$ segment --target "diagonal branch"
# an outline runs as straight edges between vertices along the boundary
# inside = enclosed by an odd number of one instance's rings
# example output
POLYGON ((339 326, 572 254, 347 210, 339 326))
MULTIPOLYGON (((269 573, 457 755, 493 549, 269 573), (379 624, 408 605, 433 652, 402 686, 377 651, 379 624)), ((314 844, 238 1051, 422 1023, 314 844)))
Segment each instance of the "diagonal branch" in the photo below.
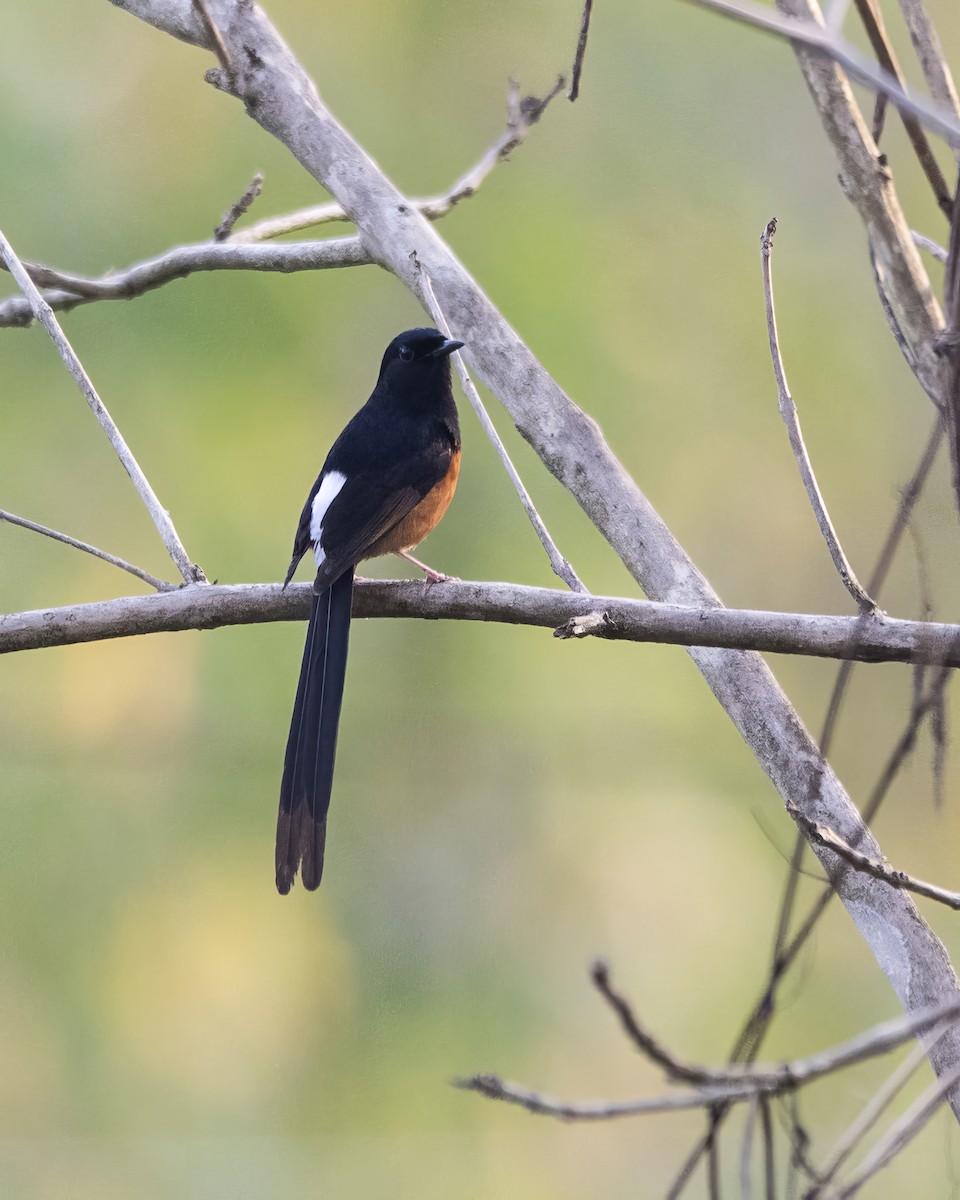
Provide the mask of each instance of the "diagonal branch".
MULTIPOLYGON (((949 216, 952 209, 952 199, 949 189, 920 122, 915 115, 901 110, 901 119, 917 158, 926 176, 938 205, 943 213, 949 216)), ((856 0, 858 10, 875 53, 883 69, 906 91, 906 81, 887 33, 877 0, 856 0)))
POLYGON ((83 541, 74 538, 48 527, 28 520, 6 511, 0 509, 0 522, 6 522, 24 528, 55 540, 87 553, 120 568, 147 583, 158 591, 172 590, 176 585, 160 579, 124 560, 83 541))
MULTIPOLYGON (((548 557, 552 570, 561 579, 575 592, 586 593, 586 589, 569 562, 560 552, 539 514, 508 453, 469 375, 461 353, 456 352, 454 359, 464 393, 467 397, 484 431, 496 450, 501 462, 519 497, 522 505, 548 557)), ((452 337, 451 330, 444 314, 438 303, 429 276, 424 273, 422 279, 427 306, 438 328, 448 338, 452 337)))
MULTIPOLYGON (((259 174, 225 217, 215 233, 213 243, 183 245, 119 272, 114 271, 97 278, 78 276, 37 264, 24 264, 35 284, 47 290, 43 298, 55 311, 66 311, 94 301, 131 299, 193 273, 224 270, 255 270, 287 273, 372 264, 358 237, 280 244, 271 248, 257 246, 263 241, 330 223, 350 220, 342 206, 333 201, 262 220, 239 231, 232 228, 259 192, 259 174)), ((409 201, 431 222, 445 216, 459 203, 475 194, 489 174, 517 148, 564 85, 562 76, 542 99, 530 94, 521 98, 516 84, 511 80, 506 129, 481 157, 446 193, 409 201)), ((33 311, 22 297, 13 297, 0 302, 0 327, 28 327, 33 321, 33 311)), ((204 5, 205 24, 211 18, 204 5)))
POLYGON ((866 855, 851 846, 829 828, 806 817, 793 806, 788 804, 787 810, 802 829, 807 838, 815 841, 826 849, 832 851, 856 870, 866 873, 896 888, 903 889, 936 901, 956 910, 960 910, 960 893, 948 890, 915 878, 900 870, 894 868, 884 862, 866 855))
MULTIPOLYGON (((701 609, 719 607, 719 599, 605 442, 599 427, 562 391, 429 224, 329 112, 288 47, 256 4, 209 0, 238 72, 233 80, 214 68, 207 77, 232 90, 263 128, 279 139, 356 222, 369 254, 423 301, 423 287, 411 256, 415 254, 428 273, 449 322, 470 345, 470 363, 553 474, 568 488, 650 598, 701 609)), ((881 853, 850 799, 762 659, 753 654, 717 649, 692 649, 691 657, 781 795, 805 807, 813 790, 815 815, 868 854, 881 853)), ((840 897, 908 1013, 956 998, 960 985, 943 947, 907 895, 861 875, 840 880, 840 897)), ((878 267, 894 301, 897 318, 925 373, 925 385, 935 389, 939 368, 924 339, 937 323, 935 302, 924 304, 918 284, 925 275, 903 221, 911 262, 907 272, 916 290, 916 312, 888 276, 902 269, 902 261, 875 248, 878 267)), ((118 5, 194 44, 204 44, 203 32, 185 0, 112 0, 118 5)), ((936 1070, 944 1073, 960 1060, 960 1035, 954 1028, 930 1055, 936 1070)), ((876 175, 875 154, 868 169, 876 175)))
POLYGON ((906 91, 891 74, 864 56, 851 44, 840 38, 821 19, 803 19, 796 11, 788 11, 782 16, 754 0, 691 0, 691 2, 787 39, 796 46, 809 48, 834 61, 851 76, 872 89, 887 96, 901 113, 912 115, 954 147, 960 147, 960 120, 947 108, 906 91))
POLYGON ((860 583, 842 548, 827 511, 803 438, 796 406, 787 383, 778 337, 772 282, 772 245, 778 222, 773 218, 767 224, 761 238, 761 257, 768 336, 777 388, 780 414, 785 425, 802 480, 820 529, 843 584, 862 610, 875 611, 879 608, 860 583))
MULTIPOLYGON (((409 203, 430 221, 440 220, 462 201, 474 196, 488 176, 523 142, 532 126, 538 122, 549 104, 562 90, 564 79, 560 76, 549 92, 542 99, 530 94, 521 98, 515 81, 511 79, 507 102, 508 114, 505 129, 477 162, 471 167, 445 192, 429 197, 410 198, 409 203)), ((266 218, 231 234, 230 241, 234 243, 257 242, 329 223, 349 220, 344 208, 334 201, 308 207, 278 217, 266 218)))
POLYGON ((171 557, 186 583, 206 582, 202 570, 190 560, 168 513, 163 507, 102 401, 50 308, 39 293, 10 244, 0 230, 0 256, 20 288, 33 313, 49 334, 61 357, 114 448, 122 464, 140 495, 171 557))
POLYGON ((960 121, 960 102, 952 75, 935 28, 924 8, 923 0, 900 0, 900 7, 924 76, 933 99, 946 111, 951 111, 960 121))

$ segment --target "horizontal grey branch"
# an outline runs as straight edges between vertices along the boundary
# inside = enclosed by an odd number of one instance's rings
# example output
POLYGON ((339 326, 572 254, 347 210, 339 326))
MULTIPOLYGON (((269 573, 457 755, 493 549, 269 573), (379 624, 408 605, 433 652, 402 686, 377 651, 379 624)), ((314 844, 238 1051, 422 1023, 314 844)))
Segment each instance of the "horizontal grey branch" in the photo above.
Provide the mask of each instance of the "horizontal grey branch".
MULTIPOLYGON (((960 667, 960 626, 895 619, 881 615, 856 617, 780 613, 712 607, 698 608, 616 597, 598 597, 505 583, 454 582, 432 585, 409 581, 360 581, 355 591, 354 616, 482 621, 555 628, 559 637, 593 635, 604 639, 714 647, 876 662, 909 662, 960 667)), ((0 653, 162 632, 303 619, 308 615, 311 591, 309 584, 293 585, 284 592, 278 583, 183 587, 175 591, 0 616, 0 653)))
MULTIPOLYGON (((180 246, 154 258, 97 278, 76 276, 36 264, 27 264, 31 277, 37 285, 45 289, 43 298, 56 310, 70 309, 93 301, 131 299, 179 278, 201 271, 246 270, 288 273, 370 264, 372 260, 357 236, 336 239, 265 244, 203 243, 180 246)), ((23 297, 12 297, 0 303, 0 327, 29 325, 34 316, 23 297)))

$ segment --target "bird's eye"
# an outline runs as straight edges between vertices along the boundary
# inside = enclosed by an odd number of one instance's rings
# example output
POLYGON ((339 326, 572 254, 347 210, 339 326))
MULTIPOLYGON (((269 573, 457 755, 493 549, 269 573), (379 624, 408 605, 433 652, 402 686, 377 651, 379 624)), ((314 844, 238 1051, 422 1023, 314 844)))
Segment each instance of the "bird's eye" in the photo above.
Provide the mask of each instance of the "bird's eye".
POLYGON ((414 350, 410 347, 405 345, 400 347, 399 354, 401 361, 410 362, 414 357, 414 350))

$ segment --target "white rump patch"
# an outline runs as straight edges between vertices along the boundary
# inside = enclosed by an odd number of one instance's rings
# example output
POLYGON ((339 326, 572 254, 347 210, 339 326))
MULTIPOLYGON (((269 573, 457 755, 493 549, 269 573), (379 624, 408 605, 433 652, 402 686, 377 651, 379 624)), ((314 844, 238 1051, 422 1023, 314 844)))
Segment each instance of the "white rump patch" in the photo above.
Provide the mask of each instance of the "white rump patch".
POLYGON ((331 471, 324 475, 312 504, 310 527, 310 537, 313 545, 316 562, 318 567, 324 562, 326 555, 322 547, 323 521, 328 509, 347 481, 345 475, 337 471, 331 471))

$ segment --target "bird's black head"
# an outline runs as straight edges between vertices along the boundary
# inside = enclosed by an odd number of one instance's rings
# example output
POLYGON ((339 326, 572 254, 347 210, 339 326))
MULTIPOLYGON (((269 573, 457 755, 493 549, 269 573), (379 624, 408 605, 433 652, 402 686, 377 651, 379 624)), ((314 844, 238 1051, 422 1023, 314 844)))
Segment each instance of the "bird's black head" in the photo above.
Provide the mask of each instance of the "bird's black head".
POLYGON ((383 355, 377 389, 387 388, 400 391, 430 389, 439 385, 449 389, 449 355, 464 345, 461 341, 447 338, 434 328, 419 328, 406 331, 394 338, 383 355))

